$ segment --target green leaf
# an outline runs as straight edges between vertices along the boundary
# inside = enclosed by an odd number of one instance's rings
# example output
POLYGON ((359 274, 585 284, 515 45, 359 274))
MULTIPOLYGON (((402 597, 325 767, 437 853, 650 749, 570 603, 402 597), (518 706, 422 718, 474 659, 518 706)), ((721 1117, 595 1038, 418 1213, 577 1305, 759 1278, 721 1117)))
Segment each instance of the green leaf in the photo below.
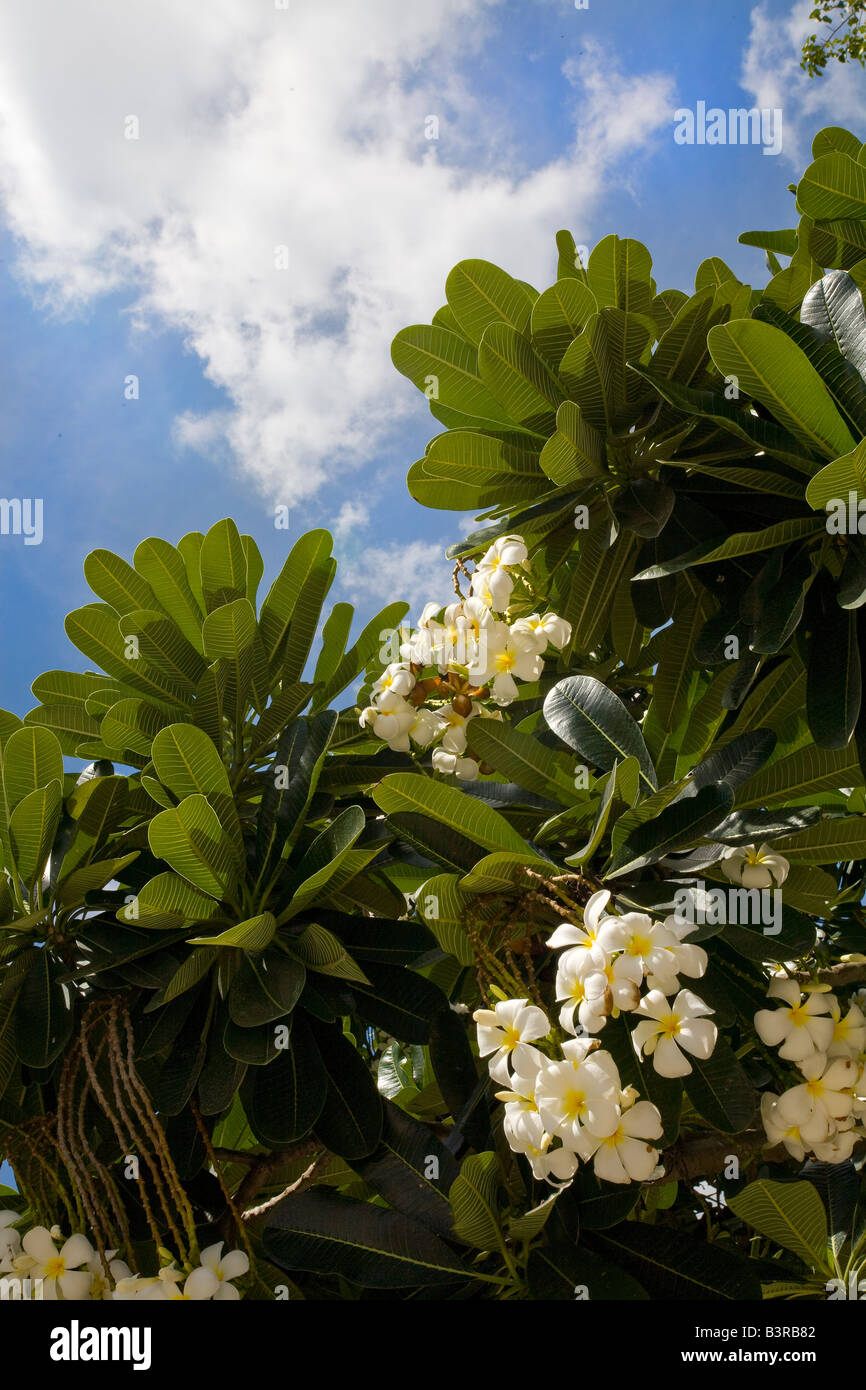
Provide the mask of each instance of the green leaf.
POLYGON ((73 1026, 72 1000, 68 986, 60 982, 60 978, 65 972, 65 968, 54 960, 50 951, 44 947, 38 951, 38 958, 25 976, 15 1007, 16 1047, 20 1060, 28 1067, 43 1068, 51 1065, 62 1052, 69 1040, 73 1026))
POLYGON ((659 578, 699 565, 711 564, 727 559, 738 559, 745 555, 772 549, 799 540, 818 536, 824 529, 824 521, 807 517, 786 519, 762 530, 734 534, 718 545, 712 540, 705 541, 681 555, 645 569, 633 577, 635 582, 659 578))
MULTIPOLYGON (((578 405, 571 401, 565 401, 558 409, 556 419, 556 431, 548 441, 538 458, 540 469, 558 486, 566 486, 594 480, 604 475, 604 443, 601 435, 584 417, 578 405)), ((560 283, 569 284, 574 282, 565 281, 560 283)))
POLYGON ((166 872, 156 876, 143 886, 133 900, 117 911, 117 918, 120 922, 153 930, 173 930, 205 922, 217 915, 218 905, 212 898, 200 892, 174 873, 166 872))
POLYGON ((508 416, 481 376, 476 348, 462 337, 442 327, 427 325, 415 325, 401 330, 392 342, 391 355, 395 367, 432 400, 476 420, 499 426, 509 423, 508 416))
POLYGON ((457 1174, 457 1165, 451 1153, 429 1128, 387 1100, 384 1104, 384 1121, 381 1144, 369 1157, 354 1161, 351 1165, 364 1182, 388 1202, 389 1206, 420 1222, 435 1234, 447 1239, 451 1235, 452 1211, 446 1194, 457 1174))
POLYGON ((471 724, 467 734, 469 746, 479 757, 516 784, 545 797, 561 795, 565 787, 573 790, 571 781, 554 752, 530 735, 521 733, 508 724, 491 719, 476 719, 471 724))
POLYGON ((121 700, 112 705, 103 717, 99 729, 99 738, 107 747, 118 750, 120 754, 126 751, 137 753, 146 758, 150 758, 152 742, 157 733, 173 721, 173 716, 141 699, 136 697, 121 700))
POLYGON ((124 637, 134 636, 138 639, 140 655, 145 664, 154 667, 186 693, 192 694, 207 669, 205 661, 172 619, 152 610, 136 609, 121 617, 119 627, 124 637))
POLYGON ((398 629, 409 608, 406 602, 396 602, 388 605, 367 623, 354 644, 338 664, 331 678, 320 692, 314 696, 313 708, 317 709, 327 704, 360 674, 383 643, 388 641, 398 629))
POLYGON ((829 272, 810 288, 804 297, 800 313, 801 322, 813 328, 821 340, 832 344, 855 369, 866 382, 866 312, 861 294, 855 281, 845 270, 837 269, 829 272))
POLYGON ((813 509, 830 511, 827 504, 835 500, 843 504, 841 509, 837 506, 827 518, 828 529, 831 520, 837 520, 838 532, 845 533, 848 529, 848 515, 849 491, 857 494, 858 500, 866 496, 866 440, 863 440, 852 450, 823 467, 811 480, 806 489, 806 500, 813 509))
POLYGON ((315 1125, 316 1135, 329 1150, 350 1162, 370 1155, 380 1144, 383 1128, 383 1103, 367 1065, 338 1026, 312 1021, 311 1028, 328 1076, 328 1088, 324 1105, 315 1125))
POLYGON ((461 965, 474 965, 475 957, 471 944, 463 929, 469 897, 460 890, 458 874, 445 873, 436 875, 425 882, 418 890, 416 896, 417 907, 426 924, 444 951, 454 956, 461 965))
POLYGON ((525 337, 510 326, 498 322, 489 324, 485 330, 478 349, 478 370, 492 397, 496 399, 506 416, 532 432, 548 436, 555 427, 556 410, 565 397, 556 379, 525 337))
POLYGON ((811 1268, 823 1272, 829 1270, 827 1218, 819 1195, 810 1182, 783 1183, 762 1179, 752 1183, 739 1193, 728 1198, 728 1204, 735 1215, 774 1242, 798 1256, 811 1268))
POLYGON ((368 978, 335 935, 319 923, 308 923, 301 934, 292 938, 292 950, 303 962, 308 969, 327 976, 368 984, 368 978))
POLYGON ((146 580, 123 559, 107 549, 97 549, 87 555, 84 562, 84 575, 90 587, 99 598, 122 616, 138 609, 152 609, 156 603, 155 595, 146 580))
POLYGON ((756 320, 739 319, 725 325, 717 325, 708 331, 708 346, 715 365, 723 376, 737 376, 739 388, 761 402, 783 426, 808 449, 823 457, 834 458, 854 447, 854 441, 843 421, 824 382, 801 349, 779 329, 756 320))
POLYGON ((317 1189, 288 1197, 270 1212, 263 1234, 264 1251, 280 1268, 309 1270, 318 1274, 339 1275, 364 1288, 394 1289, 443 1285, 467 1279, 471 1273, 447 1245, 429 1230, 399 1212, 386 1210, 326 1189, 317 1189))
POLYGON ((62 785, 60 781, 54 781, 30 793, 19 802, 12 813, 9 824, 10 846, 16 869, 22 880, 29 886, 42 874, 58 829, 62 805, 62 785))
POLYGON ((309 621, 311 609, 315 610, 317 622, 318 612, 313 595, 317 592, 316 583, 323 586, 331 569, 331 554, 333 543, 330 533, 324 530, 315 530, 306 533, 296 542, 263 602, 260 617, 260 629, 269 660, 274 664, 280 656, 293 621, 302 626, 309 621))
POLYGON ((742 233, 738 237, 738 242, 742 244, 788 255, 794 255, 797 249, 797 234, 795 229, 785 229, 776 231, 754 231, 742 233))
POLYGON ((652 275, 652 259, 646 247, 637 240, 608 235, 596 244, 589 258, 587 272, 589 286, 600 306, 614 306, 633 313, 648 313, 655 291, 652 275))
POLYGON ((216 812, 203 794, 194 794, 183 799, 177 807, 160 812, 149 822, 148 841, 154 855, 165 862, 195 887, 220 901, 232 891, 237 877, 237 864, 231 841, 223 829, 216 812))
POLYGON ((272 946, 261 952, 245 953, 243 961, 232 981, 228 996, 229 1013, 232 1020, 243 1027, 254 1027, 280 1019, 292 1011, 304 987, 306 976, 305 966, 299 961, 272 946))
POLYGON ((276 921, 271 913, 265 912, 246 920, 214 936, 194 937, 188 938, 188 944, 215 947, 232 947, 241 948, 246 951, 261 951, 270 943, 276 930, 276 921))
POLYGON ((531 335, 534 348, 556 372, 569 345, 579 334, 588 320, 598 309, 597 301, 588 287, 577 280, 569 278, 560 280, 541 294, 532 307, 531 320, 531 335))
POLYGON ((57 780, 62 788, 64 773, 62 752, 57 739, 49 730, 27 725, 14 730, 3 744, 2 759, 3 797, 7 820, 18 804, 31 793, 57 780))
POLYGON ((736 1134, 746 1129, 754 1119, 756 1108, 756 1095, 753 1087, 737 1060, 726 1038, 720 1033, 710 1058, 703 1060, 691 1055, 692 1073, 684 1078, 685 1090, 693 1107, 702 1118, 724 1133, 736 1134))
POLYGON ((422 813, 463 835, 488 851, 511 850, 521 853, 527 852, 527 844, 501 814, 459 790, 413 773, 397 773, 385 777, 373 791, 373 800, 387 816, 404 811, 422 813))
POLYGON ((241 599, 247 600, 247 566, 246 551, 235 521, 226 518, 214 524, 204 536, 199 555, 199 563, 203 596, 208 613, 241 599))
POLYGON ((234 798, 227 771, 213 742, 203 730, 186 724, 174 724, 158 732, 153 741, 151 755, 156 773, 161 783, 179 799, 199 793, 206 797, 238 850, 242 849, 243 842, 234 798))
POLYGON ((665 808, 656 817, 633 830, 623 845, 616 853, 607 872, 612 878, 660 860, 673 852, 693 846, 695 841, 710 833, 732 809, 734 797, 733 789, 725 782, 708 785, 699 789, 693 797, 684 798, 665 808))
POLYGON ((812 636, 807 676, 806 713, 810 731, 818 748, 841 749, 847 745, 857 724, 861 706, 861 672, 856 610, 842 610, 835 601, 835 596, 827 584, 818 595, 824 599, 821 612, 817 615, 812 636))
POLYGON ((446 297, 461 331, 470 342, 476 346, 480 343, 485 329, 490 323, 505 323, 521 334, 527 329, 533 307, 532 300, 522 285, 494 264, 484 260, 463 260, 453 268, 446 279, 446 297))
POLYGON ((500 1220, 497 1207, 498 1159, 493 1151, 468 1156, 462 1163, 460 1173, 452 1185, 449 1196, 454 1215, 454 1232, 463 1240, 481 1251, 497 1250, 500 1246, 500 1220))
POLYGON ((225 660, 229 674, 225 699, 234 707, 236 724, 241 725, 247 696, 253 674, 254 647, 257 631, 255 611, 247 598, 243 597, 220 607, 213 609, 204 620, 202 631, 205 654, 209 661, 225 660))
POLYGON ((778 760, 752 777, 737 794, 737 809, 783 805, 795 800, 809 797, 819 792, 862 783, 863 775, 856 747, 853 743, 838 749, 822 749, 810 744, 778 760))
POLYGON ((409 969, 371 961, 365 965, 369 985, 352 984, 350 992, 345 986, 341 994, 350 999, 353 1010, 376 1027, 405 1042, 424 1045, 428 1043, 433 1018, 446 1002, 445 997, 437 985, 409 969))
POLYGON ((761 1287, 750 1261, 700 1237, 656 1225, 652 1226, 631 1222, 622 1224, 609 1232, 594 1234, 591 1244, 640 1280, 651 1296, 661 1300, 761 1300, 761 1287))
MULTIPOLYGON (((201 624, 202 611, 189 583, 184 558, 178 550, 163 539, 151 537, 141 542, 134 553, 134 568, 148 583, 159 604, 177 625, 196 651, 202 652, 201 624)), ((153 603, 135 605, 142 608, 153 608, 153 603)))
POLYGON ((245 1088, 245 1105, 253 1131, 260 1142, 270 1145, 289 1145, 308 1134, 318 1119, 325 1101, 328 1085, 327 1073, 309 1027, 302 1012, 298 1011, 292 1018, 290 1048, 278 1051, 275 1059, 266 1067, 257 1068, 254 1076, 245 1088))
POLYGON ((616 762, 631 756, 637 758, 642 782, 651 792, 657 788, 655 772, 640 729, 617 696, 598 680, 588 676, 572 676, 556 684, 544 699, 543 712, 548 726, 568 745, 602 770, 609 771, 616 762))
POLYGON ((833 864, 858 859, 866 859, 866 819, 861 816, 845 816, 824 819, 799 831, 776 840, 772 848, 790 861, 808 864, 833 864))
POLYGON ((866 216, 866 168, 846 153, 836 151, 823 154, 807 167, 797 187, 797 208, 813 220, 841 219, 863 220, 866 216))

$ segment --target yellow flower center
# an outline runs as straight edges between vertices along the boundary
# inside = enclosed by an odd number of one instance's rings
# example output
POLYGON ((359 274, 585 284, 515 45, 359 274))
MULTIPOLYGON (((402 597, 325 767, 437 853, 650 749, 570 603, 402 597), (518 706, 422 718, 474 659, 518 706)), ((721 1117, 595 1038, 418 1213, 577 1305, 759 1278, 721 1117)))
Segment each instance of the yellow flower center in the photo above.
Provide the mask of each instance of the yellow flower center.
POLYGON ((587 1108, 585 1095, 582 1091, 574 1089, 567 1092, 563 1099, 563 1104, 564 1114, 567 1119, 572 1120, 579 1117, 584 1114, 587 1108))
POLYGON ((672 1013, 659 1019, 659 1028, 662 1034, 667 1037, 673 1038, 679 1033, 681 1025, 679 1017, 676 1014, 672 1013))
POLYGON ((626 953, 635 957, 641 957, 646 956, 651 948, 650 938, 637 936, 633 936, 629 944, 626 949, 626 953))
POLYGON ((806 1088, 811 1097, 816 1099, 823 1095, 825 1090, 824 1084, 820 1078, 815 1078, 806 1082, 806 1088))
POLYGON ((850 1028, 850 1018, 840 1018, 835 1024, 833 1037, 834 1041, 843 1041, 847 1039, 850 1028))
POLYGON ((65 1272, 65 1262, 60 1256, 47 1260, 44 1271, 44 1278, 49 1279, 55 1279, 61 1277, 65 1272))
POLYGON ((751 865, 759 865, 765 862, 765 860, 757 850, 751 850, 751 849, 746 852, 746 862, 751 865))
POLYGON ((601 1142, 609 1148, 613 1148, 624 1140, 626 1136, 622 1125, 621 1124, 613 1134, 604 1138, 601 1142))
POLYGON ((510 1050, 516 1047, 521 1041, 519 1030, 510 1024, 504 1031, 503 1045, 510 1050))
POLYGON ((510 672, 514 666, 516 658, 514 653, 510 651, 504 651, 496 655, 495 663, 498 670, 505 672, 510 672))
POLYGON ((809 1016, 804 1003, 791 1008, 789 1014, 791 1022, 797 1027, 804 1026, 808 1020, 809 1016))

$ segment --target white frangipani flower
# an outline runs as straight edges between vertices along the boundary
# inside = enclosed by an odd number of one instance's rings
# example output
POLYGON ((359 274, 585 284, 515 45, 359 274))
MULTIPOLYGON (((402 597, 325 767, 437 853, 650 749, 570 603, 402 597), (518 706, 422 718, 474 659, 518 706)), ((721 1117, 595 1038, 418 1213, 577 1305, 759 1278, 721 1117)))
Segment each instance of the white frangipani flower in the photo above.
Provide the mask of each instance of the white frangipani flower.
POLYGON ((473 596, 485 599, 489 596, 489 606, 500 612, 506 609, 515 582, 508 572, 508 566, 522 566, 528 557, 527 547, 520 536, 498 537, 484 555, 473 573, 471 587, 473 596))
POLYGON ((370 727, 375 735, 387 743, 392 750, 408 752, 410 748, 408 732, 416 718, 416 710, 400 696, 392 693, 387 693, 380 697, 378 705, 367 707, 362 713, 359 721, 362 727, 370 727))
POLYGON ((393 663, 386 667, 382 674, 374 683, 371 689, 373 697, 389 693, 403 697, 409 696, 415 686, 416 680, 407 663, 393 663))
POLYGON ((432 764, 435 771, 448 775, 455 775, 462 780, 477 780, 479 773, 479 765, 474 759, 467 757, 462 757, 454 753, 450 753, 441 748, 435 748, 432 755, 432 764))
POLYGON ((610 1135, 598 1137, 585 1128, 577 1139, 575 1146, 582 1159, 587 1162, 594 1156, 594 1171, 600 1179, 620 1184, 636 1181, 646 1182, 656 1170, 660 1152, 647 1141, 661 1138, 663 1128, 660 1113, 656 1106, 646 1101, 639 1101, 621 1114, 617 1127, 610 1135))
POLYGON ((42 1297, 47 1300, 57 1300, 61 1295, 63 1299, 78 1301, 89 1300, 92 1275, 86 1267, 96 1255, 89 1241, 82 1234, 72 1234, 59 1250, 47 1228, 40 1226, 29 1229, 22 1238, 23 1254, 14 1260, 14 1268, 29 1277, 42 1279, 42 1297))
POLYGON ((230 1281, 246 1274, 249 1268, 249 1258, 244 1251, 234 1250, 221 1257, 224 1242, 220 1241, 208 1247, 200 1253, 201 1264, 188 1277, 183 1286, 183 1294, 173 1293, 168 1297, 194 1300, 237 1301, 241 1294, 230 1281))
POLYGON ((779 1124, 785 1128, 796 1127, 804 1144, 811 1148, 832 1138, 840 1122, 846 1120, 851 1114, 853 1102, 852 1089, 858 1078, 860 1068, 849 1058, 829 1059, 821 1054, 813 1054, 798 1065, 807 1080, 785 1091, 779 1099, 776 1109, 779 1124))
POLYGON ((538 1109, 547 1130, 561 1139, 567 1148, 575 1149, 577 1140, 584 1126, 599 1137, 613 1133, 619 1121, 618 1101, 621 1090, 620 1078, 608 1053, 597 1052, 577 1061, 566 1056, 563 1061, 551 1063, 540 1071, 536 1082, 535 1097, 538 1109))
POLYGON ((806 1155, 806 1147, 801 1138, 799 1129, 797 1125, 782 1118, 778 1110, 779 1096, 766 1092, 761 1095, 761 1117, 768 1140, 771 1145, 782 1143, 792 1158, 801 1163, 806 1155))
POLYGON ((766 843, 756 849, 753 845, 726 849, 722 857, 721 866, 723 871, 731 881, 750 889, 769 889, 781 887, 788 875, 790 864, 782 855, 772 851, 766 843))
POLYGON ((12 1267, 12 1261, 19 1255, 21 1247, 21 1237, 19 1232, 14 1228, 14 1224, 20 1220, 20 1214, 11 1210, 0 1210, 0 1274, 9 1273, 12 1267))
POLYGON ((564 619, 551 612, 541 616, 535 614, 518 620, 510 627, 513 634, 524 634, 535 637, 538 643, 537 651, 542 654, 549 643, 559 651, 567 644, 571 636, 571 625, 564 619))
POLYGON ((708 963, 707 951, 698 944, 687 942, 684 938, 696 929, 696 925, 688 922, 678 922, 674 914, 665 918, 663 925, 672 939, 666 946, 663 954, 653 958, 653 968, 647 971, 647 984, 650 989, 657 989, 670 996, 679 990, 679 975, 685 975, 691 978, 700 978, 705 974, 708 963))
POLYGON ((866 1051, 866 1018, 858 1004, 852 1000, 847 1014, 842 1016, 840 1005, 834 995, 829 995, 831 1016, 834 1024, 833 1037, 827 1049, 829 1057, 844 1056, 857 1059, 866 1051))
POLYGON ((678 1077, 690 1074, 693 1069, 684 1052, 706 1061, 713 1052, 718 1034, 717 1028, 706 1016, 715 1011, 689 989, 682 989, 672 1002, 657 990, 649 991, 640 1001, 637 1011, 645 1016, 632 1032, 632 1041, 639 1055, 652 1056, 654 1069, 662 1076, 678 1077))
POLYGON ((798 982, 785 976, 776 976, 770 983, 767 993, 768 998, 783 1001, 777 1008, 759 1010, 754 1016, 754 1024, 759 1037, 769 1046, 779 1046, 779 1056, 786 1060, 800 1062, 817 1054, 826 1053, 833 1039, 835 1022, 830 1015, 831 995, 819 992, 806 992, 805 997, 798 982))
POLYGON ((481 1009, 474 1011, 473 1018, 477 1025, 479 1056, 489 1057, 488 1068, 493 1079, 507 1086, 510 1082, 509 1062, 513 1070, 523 1074, 532 1068, 535 1049, 528 1049, 526 1045, 547 1036, 550 1030, 549 1020, 541 1008, 529 1004, 526 999, 498 1001, 493 1010, 481 1009))
POLYGON ((513 634, 504 622, 491 622, 483 631, 476 661, 469 668, 470 679, 477 686, 489 685, 492 699, 500 704, 508 704, 516 698, 519 692, 515 677, 525 681, 537 681, 543 669, 543 660, 533 648, 531 638, 513 634))

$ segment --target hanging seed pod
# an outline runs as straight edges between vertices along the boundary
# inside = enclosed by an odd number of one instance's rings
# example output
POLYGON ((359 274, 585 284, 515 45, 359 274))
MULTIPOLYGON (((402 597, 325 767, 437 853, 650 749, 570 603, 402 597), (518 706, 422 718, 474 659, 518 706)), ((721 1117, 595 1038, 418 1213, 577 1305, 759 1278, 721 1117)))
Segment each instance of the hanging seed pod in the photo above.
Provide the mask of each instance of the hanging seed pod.
POLYGON ((472 701, 469 696, 463 693, 458 693, 451 701, 452 707, 456 713, 462 717, 468 717, 472 710, 472 701))

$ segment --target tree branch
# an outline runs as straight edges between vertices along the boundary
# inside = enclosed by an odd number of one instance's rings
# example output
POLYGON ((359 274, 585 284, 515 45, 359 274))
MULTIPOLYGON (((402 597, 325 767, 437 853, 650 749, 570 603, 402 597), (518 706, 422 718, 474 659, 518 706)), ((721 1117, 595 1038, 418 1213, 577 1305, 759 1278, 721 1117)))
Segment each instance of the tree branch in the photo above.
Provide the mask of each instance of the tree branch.
POLYGON ((766 1143, 766 1136, 762 1128, 752 1128, 735 1135, 726 1135, 709 1132, 678 1141, 662 1153, 661 1160, 665 1168, 663 1176, 656 1181, 662 1183, 677 1180, 689 1181, 718 1174, 733 1156, 743 1165, 751 1161, 766 1143))
POLYGON ((272 1176, 288 1160, 309 1157, 319 1153, 320 1145, 313 1138, 301 1140, 290 1148, 266 1155, 259 1156, 242 1181, 235 1196, 235 1204, 243 1214, 272 1176))
POLYGON ((816 972, 804 971, 796 972, 795 979, 804 984, 816 981, 841 987, 849 984, 866 982, 866 962, 841 962, 835 965, 822 968, 816 972))
POLYGON ((327 1150, 321 1150, 305 1171, 291 1184, 278 1194, 256 1207, 250 1208, 243 1213, 243 1219, 245 1223, 259 1217, 275 1206, 287 1196, 304 1190, 315 1182, 319 1172, 330 1159, 331 1155, 327 1150))

